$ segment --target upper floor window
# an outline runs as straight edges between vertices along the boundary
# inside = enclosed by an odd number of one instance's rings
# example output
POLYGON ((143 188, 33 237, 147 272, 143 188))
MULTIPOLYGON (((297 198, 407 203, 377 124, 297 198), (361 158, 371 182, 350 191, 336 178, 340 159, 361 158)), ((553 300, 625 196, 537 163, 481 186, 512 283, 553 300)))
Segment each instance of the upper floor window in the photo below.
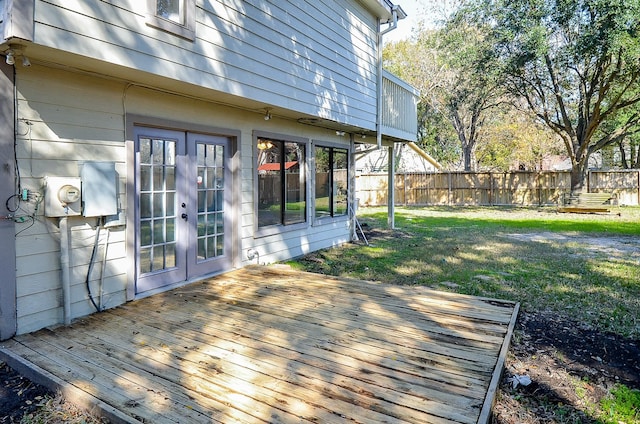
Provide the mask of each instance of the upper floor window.
POLYGON ((270 226, 300 224, 306 222, 306 184, 305 171, 306 143, 298 141, 280 140, 264 137, 257 137, 257 220, 259 229, 270 226))
POLYGON ((147 17, 147 24, 165 31, 193 41, 195 38, 195 13, 196 9, 195 0, 147 0, 149 13, 147 17))
POLYGON ((349 159, 348 150, 343 148, 319 146, 315 146, 315 218, 344 216, 348 211, 348 180, 349 159))
POLYGON ((177 23, 181 25, 185 25, 185 2, 182 0, 157 0, 156 12, 156 16, 164 18, 177 23))

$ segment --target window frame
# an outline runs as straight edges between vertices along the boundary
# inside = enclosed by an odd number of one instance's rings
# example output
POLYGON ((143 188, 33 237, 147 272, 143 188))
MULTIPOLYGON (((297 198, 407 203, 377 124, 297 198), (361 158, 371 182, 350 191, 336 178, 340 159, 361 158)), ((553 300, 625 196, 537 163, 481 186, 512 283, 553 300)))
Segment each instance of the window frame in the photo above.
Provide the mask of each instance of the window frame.
POLYGON ((151 27, 170 33, 190 41, 195 41, 195 29, 196 23, 195 19, 196 11, 196 0, 180 0, 184 9, 184 22, 183 24, 157 15, 157 0, 147 0, 147 9, 146 24, 151 27))
MULTIPOLYGON (((256 131, 253 135, 252 140, 253 162, 254 190, 254 238, 259 238, 272 235, 309 228, 310 224, 310 211, 311 207, 310 198, 310 187, 312 183, 310 178, 309 171, 311 167, 309 166, 311 145, 310 140, 306 138, 274 133, 256 131), (260 194, 259 190, 258 157, 259 157, 258 140, 264 138, 285 143, 296 143, 302 145, 305 151, 305 157, 300 165, 300 172, 304 177, 304 191, 305 201, 304 222, 285 224, 281 218, 281 223, 264 226, 259 226, 259 204, 260 194)), ((284 206, 284 196, 281 201, 281 206, 284 206)), ((285 169, 280 172, 284 175, 285 169)))
POLYGON ((313 190, 312 199, 312 208, 311 214, 314 225, 324 225, 332 223, 346 221, 350 220, 351 214, 349 210, 349 206, 351 202, 353 186, 352 151, 351 145, 346 145, 341 143, 337 143, 318 140, 314 140, 311 147, 312 151, 312 159, 310 165, 310 173, 312 176, 311 185, 313 190), (347 208, 345 214, 333 216, 322 216, 320 217, 316 215, 316 199, 315 195, 316 179, 316 148, 327 148, 345 150, 347 155, 347 208))

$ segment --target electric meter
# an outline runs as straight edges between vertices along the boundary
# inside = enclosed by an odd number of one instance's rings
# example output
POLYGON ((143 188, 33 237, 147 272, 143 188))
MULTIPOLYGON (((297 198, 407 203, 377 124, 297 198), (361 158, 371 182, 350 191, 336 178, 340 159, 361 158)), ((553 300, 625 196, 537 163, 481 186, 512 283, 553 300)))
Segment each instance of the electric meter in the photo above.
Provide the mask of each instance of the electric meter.
POLYGON ((61 187, 58 192, 58 198, 60 202, 64 204, 68 204, 76 202, 80 199, 80 190, 79 188, 69 184, 68 184, 61 187))
POLYGON ((45 179, 45 197, 44 201, 45 211, 45 216, 50 217, 63 217, 80 215, 81 211, 81 200, 82 196, 81 189, 81 179, 78 177, 53 177, 47 176, 45 179))

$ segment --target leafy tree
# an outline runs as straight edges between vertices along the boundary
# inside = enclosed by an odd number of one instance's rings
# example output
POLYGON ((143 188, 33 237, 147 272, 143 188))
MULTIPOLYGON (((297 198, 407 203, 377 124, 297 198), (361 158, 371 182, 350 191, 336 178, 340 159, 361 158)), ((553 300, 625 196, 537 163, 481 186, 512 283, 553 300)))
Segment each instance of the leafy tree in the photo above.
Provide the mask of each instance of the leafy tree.
POLYGON ((606 136, 613 140, 613 144, 603 151, 603 155, 609 154, 614 156, 618 160, 612 161, 611 165, 627 169, 636 169, 640 168, 640 125, 638 125, 638 119, 640 108, 640 102, 633 106, 635 107, 630 107, 619 113, 615 119, 607 121, 600 126, 599 131, 601 138, 606 136), (621 128, 626 128, 626 131, 620 131, 621 128), (617 150, 618 155, 614 155, 617 150))
POLYGON ((490 121, 485 127, 482 137, 484 142, 478 146, 477 159, 481 168, 490 170, 505 171, 513 170, 514 168, 528 170, 542 170, 542 161, 550 156, 560 154, 563 149, 561 140, 551 130, 530 114, 518 109, 510 107, 503 107, 493 112, 490 121))
POLYGON ((470 5, 460 10, 455 19, 479 25, 493 48, 494 63, 498 64, 505 86, 512 94, 523 98, 530 110, 562 139, 572 163, 571 181, 572 191, 582 189, 590 155, 606 146, 617 142, 637 130, 639 114, 636 106, 640 101, 639 79, 640 73, 640 0, 471 0, 470 5))
POLYGON ((443 114, 432 106, 432 103, 422 102, 418 106, 418 144, 440 163, 449 168, 455 168, 459 167, 462 155, 460 145, 455 131, 452 125, 443 114))
POLYGON ((457 152, 462 155, 463 168, 471 171, 475 166, 475 152, 485 120, 492 109, 501 102, 500 87, 497 83, 486 53, 486 46, 481 36, 473 26, 457 22, 436 31, 424 30, 415 34, 411 41, 403 41, 387 46, 384 52, 385 67, 421 90, 420 125, 420 142, 433 153, 436 158, 446 163, 450 161, 452 153, 457 152), (452 128, 460 146, 455 149, 451 143, 452 128), (484 72, 477 72, 478 67, 485 67, 484 72), (435 151, 429 147, 437 147, 435 151))
POLYGON ((460 160, 461 152, 457 137, 450 122, 441 111, 440 106, 438 85, 445 71, 439 65, 436 59, 438 53, 429 40, 433 31, 417 31, 411 41, 403 40, 386 45, 383 52, 384 65, 386 69, 408 82, 420 90, 421 98, 418 107, 418 125, 417 144, 426 150, 438 161, 448 167, 460 160))

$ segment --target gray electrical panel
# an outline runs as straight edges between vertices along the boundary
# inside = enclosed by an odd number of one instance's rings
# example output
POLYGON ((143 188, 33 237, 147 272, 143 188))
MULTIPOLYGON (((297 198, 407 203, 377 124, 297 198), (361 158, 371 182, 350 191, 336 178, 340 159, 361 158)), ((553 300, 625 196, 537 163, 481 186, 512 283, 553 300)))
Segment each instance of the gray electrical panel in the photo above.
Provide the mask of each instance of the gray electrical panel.
POLYGON ((118 212, 117 191, 117 175, 114 162, 85 162, 82 167, 81 173, 82 187, 83 216, 90 217, 117 215, 118 212))

